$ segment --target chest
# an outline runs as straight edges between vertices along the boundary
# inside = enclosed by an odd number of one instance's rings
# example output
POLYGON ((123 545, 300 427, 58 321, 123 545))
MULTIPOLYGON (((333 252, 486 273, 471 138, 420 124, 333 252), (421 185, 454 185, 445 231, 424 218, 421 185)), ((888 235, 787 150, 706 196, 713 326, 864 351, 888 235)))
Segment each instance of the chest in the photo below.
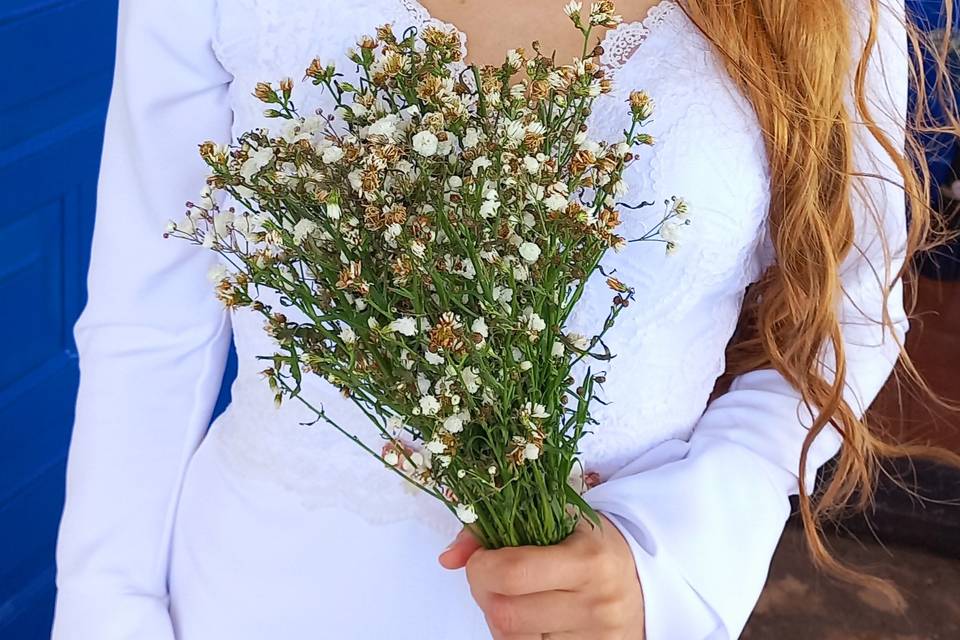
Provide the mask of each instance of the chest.
MULTIPOLYGON (((690 201, 693 224, 684 229, 680 252, 668 257, 661 246, 643 242, 630 245, 623 253, 610 256, 609 270, 616 270, 628 284, 637 287, 642 303, 635 314, 645 322, 665 323, 714 296, 740 295, 744 287, 757 277, 756 248, 764 233, 768 200, 767 168, 760 131, 750 105, 731 85, 712 50, 675 4, 662 2, 643 20, 625 23, 604 36, 604 64, 614 80, 614 91, 597 99, 590 124, 594 137, 615 139, 628 123, 627 96, 632 89, 643 89, 653 97, 656 107, 647 131, 656 140, 653 148, 644 150, 625 175, 631 204, 655 203, 624 215, 623 236, 639 238, 662 218, 664 201, 676 195, 690 201)), ((222 0, 214 46, 219 59, 235 78, 230 90, 235 134, 257 127, 276 125, 262 117, 262 104, 250 95, 255 83, 290 77, 297 81, 293 99, 305 114, 317 108, 333 112, 332 99, 307 83, 298 82, 313 58, 333 64, 349 78, 356 72, 344 54, 360 37, 389 22, 397 32, 438 20, 433 11, 467 31, 468 51, 476 51, 471 40, 489 36, 489 51, 504 52, 489 30, 471 30, 478 13, 445 13, 463 8, 454 0, 434 0, 429 13, 422 3, 405 0, 222 0)), ((610 303, 601 282, 597 288, 598 310, 610 303)), ((537 28, 528 26, 512 43, 533 37, 537 28)), ((475 56, 488 55, 483 48, 475 56)))
MULTIPOLYGON (((519 46, 529 47, 536 40, 546 54, 554 52, 560 62, 583 56, 584 36, 563 10, 567 0, 526 0, 520 3, 513 0, 419 0, 419 4, 435 19, 455 26, 467 36, 467 62, 481 64, 502 64, 504 51, 519 46)), ((659 0, 633 0, 615 8, 624 22, 640 22, 646 17, 650 8, 657 4, 659 0)), ((608 29, 599 25, 591 31, 590 47, 604 38, 608 29)), ((589 2, 582 13, 581 20, 588 20, 589 2)))

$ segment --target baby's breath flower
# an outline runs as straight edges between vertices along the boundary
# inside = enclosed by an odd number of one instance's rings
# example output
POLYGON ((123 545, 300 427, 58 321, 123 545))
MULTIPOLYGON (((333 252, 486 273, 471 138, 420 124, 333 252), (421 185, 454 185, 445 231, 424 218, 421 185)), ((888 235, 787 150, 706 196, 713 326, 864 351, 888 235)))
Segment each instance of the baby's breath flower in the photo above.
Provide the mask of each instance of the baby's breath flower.
POLYGON ((563 10, 565 14, 569 17, 579 16, 582 10, 582 2, 575 0, 571 0, 568 4, 564 6, 563 10))
POLYGON ((415 318, 409 317, 404 317, 392 321, 392 322, 387 325, 388 330, 402 334, 409 337, 417 334, 417 322, 415 318))
POLYGON ((425 395, 420 398, 419 403, 421 410, 424 415, 435 415, 440 410, 441 406, 438 400, 432 395, 425 395))
POLYGON ((414 151, 423 156, 427 157, 435 155, 437 153, 439 141, 437 137, 433 132, 425 130, 419 132, 413 136, 412 143, 414 151))
POLYGON ((461 143, 464 149, 470 149, 474 147, 479 143, 480 139, 477 129, 473 127, 468 127, 464 133, 461 143))
POLYGON ((518 250, 522 258, 529 263, 533 264, 540 258, 541 250, 537 244, 530 242, 524 242, 520 245, 518 250))
POLYGON ((293 240, 295 244, 299 245, 311 234, 317 229, 316 223, 309 219, 303 218, 294 225, 293 232, 293 240))

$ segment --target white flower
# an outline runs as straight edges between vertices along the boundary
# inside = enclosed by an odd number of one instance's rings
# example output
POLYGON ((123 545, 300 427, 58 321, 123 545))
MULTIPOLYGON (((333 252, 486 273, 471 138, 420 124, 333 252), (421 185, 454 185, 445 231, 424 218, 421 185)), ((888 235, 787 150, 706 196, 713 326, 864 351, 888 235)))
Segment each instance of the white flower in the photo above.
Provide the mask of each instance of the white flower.
POLYGON ((569 333, 567 337, 574 347, 576 349, 582 351, 587 350, 590 345, 590 339, 583 335, 576 333, 569 333))
POLYGON ((228 236, 231 228, 235 219, 235 214, 232 210, 220 211, 215 217, 214 215, 214 229, 215 233, 218 237, 225 238, 228 236))
POLYGON ((196 230, 196 226, 194 220, 187 214, 181 221, 176 223, 176 228, 177 230, 187 234, 193 234, 196 230))
POLYGON ((425 395, 420 398, 419 403, 421 409, 424 415, 435 415, 441 407, 439 401, 432 395, 425 395))
POLYGON ((507 139, 506 142, 508 147, 515 146, 523 139, 525 132, 525 128, 522 122, 516 120, 512 120, 507 122, 503 129, 507 139))
POLYGON ((461 432, 463 429, 464 421, 462 413, 447 417, 443 422, 443 428, 451 434, 455 434, 461 432))
POLYGON ((387 329, 390 331, 394 331, 406 336, 414 336, 417 332, 417 324, 416 319, 409 317, 404 317, 394 320, 388 324, 387 329))
POLYGON ((536 444, 532 443, 525 444, 523 451, 523 455, 526 460, 538 460, 540 452, 540 448, 536 444))
POLYGON ((417 387, 421 395, 425 395, 429 392, 431 385, 430 380, 426 376, 421 373, 418 373, 417 378, 417 387))
POLYGON ((412 141, 413 149, 422 156, 428 157, 437 153, 439 141, 436 135, 429 131, 425 130, 419 132, 413 136, 412 141))
POLYGON ((515 49, 511 49, 507 51, 506 61, 509 66, 514 69, 519 69, 522 63, 522 58, 519 52, 515 49))
POLYGON ((392 113, 384 116, 370 125, 367 132, 368 136, 378 135, 393 140, 397 132, 399 121, 399 115, 392 113))
POLYGON ((535 174, 539 171, 540 167, 540 163, 537 159, 533 157, 528 155, 523 158, 523 162, 524 166, 528 173, 535 174))
POLYGON ((435 366, 442 365, 445 361, 443 357, 431 351, 426 351, 424 356, 428 363, 435 366))
POLYGON ((211 282, 218 284, 227 276, 228 270, 222 263, 216 263, 208 270, 208 277, 211 282))
POLYGON ((426 450, 434 454, 438 455, 443 454, 446 449, 445 445, 440 441, 435 439, 428 442, 425 446, 426 450))
POLYGON ((345 326, 340 329, 339 335, 340 339, 346 344, 351 344, 355 343, 357 337, 354 331, 349 326, 345 326))
POLYGON ((472 162, 470 171, 473 176, 476 176, 480 170, 492 166, 492 161, 485 156, 480 156, 472 162))
POLYGON ((568 200, 567 196, 557 193, 553 193, 544 200, 544 203, 547 208, 552 211, 560 211, 566 208, 568 204, 568 200))
POLYGON ((456 515, 464 524, 471 524, 477 521, 477 513, 472 505, 458 504, 456 507, 456 515))
POLYGON ((294 225, 293 234, 293 242, 298 245, 301 244, 305 238, 317 229, 316 223, 311 220, 305 218, 300 220, 294 225))
POLYGON ((338 146, 330 146, 323 150, 321 157, 322 162, 329 164, 337 162, 343 157, 344 153, 342 148, 338 146))
POLYGON ((482 336, 483 338, 487 338, 489 335, 489 330, 484 318, 483 317, 479 317, 475 319, 471 325, 471 331, 482 336))
POLYGON ((546 323, 538 314, 533 311, 533 308, 528 306, 524 311, 524 315, 528 329, 534 332, 538 332, 543 331, 546 327, 546 323))
POLYGON ((532 362, 528 360, 524 360, 519 364, 521 371, 529 371, 533 366, 532 362))
POLYGON ((560 358, 564 356, 565 351, 564 346, 562 342, 558 340, 554 342, 551 351, 551 355, 554 357, 560 358))
POLYGON ((499 208, 500 204, 499 200, 484 200, 479 210, 480 215, 485 218, 489 218, 494 216, 499 208))
POLYGON ((425 252, 426 248, 424 244, 418 241, 412 242, 410 247, 411 251, 417 258, 421 259, 425 256, 425 252))
POLYGON ((535 263, 540 256, 541 250, 538 245, 530 242, 525 242, 520 245, 518 250, 522 258, 529 263, 535 263))
POLYGON ((470 393, 476 393, 480 387, 480 377, 478 374, 476 369, 468 367, 463 369, 461 372, 461 378, 467 391, 470 393))
POLYGON ((530 418, 543 419, 549 417, 550 413, 546 411, 544 404, 527 402, 524 406, 523 410, 530 418))
POLYGON ((478 144, 480 139, 477 129, 470 127, 465 132, 461 143, 464 149, 472 148, 478 144))
POLYGON ((338 203, 334 202, 326 202, 326 213, 328 217, 332 220, 338 220, 341 218, 342 212, 340 207, 338 203))
POLYGON ((405 423, 403 418, 398 416, 389 416, 387 419, 387 427, 391 432, 396 434, 405 427, 405 423))
POLYGON ((514 265, 513 270, 514 279, 520 282, 523 282, 527 280, 529 276, 529 271, 525 264, 517 263, 519 264, 514 265))
POLYGON ((582 2, 575 0, 571 0, 568 4, 564 6, 563 11, 568 17, 579 16, 582 10, 582 2))
POLYGON ((274 150, 268 146, 257 150, 249 154, 248 158, 241 167, 240 172, 241 176, 247 180, 251 180, 253 176, 266 166, 274 156, 274 150))

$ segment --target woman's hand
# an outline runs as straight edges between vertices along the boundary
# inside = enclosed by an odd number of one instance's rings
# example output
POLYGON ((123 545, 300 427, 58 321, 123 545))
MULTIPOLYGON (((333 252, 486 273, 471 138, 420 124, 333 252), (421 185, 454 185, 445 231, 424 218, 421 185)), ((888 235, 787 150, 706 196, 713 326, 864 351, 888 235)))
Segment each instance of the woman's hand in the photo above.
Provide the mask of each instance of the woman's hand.
POLYGON ((439 558, 441 565, 448 569, 465 568, 473 596, 484 613, 495 640, 642 640, 644 635, 643 597, 630 548, 616 527, 602 515, 603 527, 598 529, 585 521, 562 543, 549 547, 531 546, 493 550, 483 549, 471 533, 465 528, 439 558))

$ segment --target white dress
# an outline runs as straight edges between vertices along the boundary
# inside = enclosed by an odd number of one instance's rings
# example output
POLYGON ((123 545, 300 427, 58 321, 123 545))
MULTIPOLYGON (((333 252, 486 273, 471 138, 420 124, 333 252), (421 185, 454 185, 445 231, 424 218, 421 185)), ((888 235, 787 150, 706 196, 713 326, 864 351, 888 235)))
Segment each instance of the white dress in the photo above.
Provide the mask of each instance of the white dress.
MULTIPOLYGON (((201 188, 205 172, 196 144, 269 124, 251 92, 256 81, 299 77, 315 55, 352 71, 342 52, 378 25, 417 26, 431 19, 414 0, 128 0, 121 3, 116 76, 107 125, 89 284, 90 299, 75 327, 81 378, 58 555, 55 640, 489 639, 462 572, 443 571, 435 559, 460 527, 450 514, 428 497, 412 493, 355 445, 328 428, 298 424, 312 416, 294 401, 275 410, 255 356, 273 353, 259 317, 246 309, 230 315, 214 297, 206 275, 217 255, 161 235, 163 228, 201 188), (207 431, 232 333, 240 361, 231 404, 207 431)), ((583 462, 603 480, 585 498, 612 518, 631 545, 646 599, 646 630, 649 640, 721 639, 738 637, 758 597, 797 486, 798 455, 810 417, 785 379, 770 369, 739 376, 728 393, 706 406, 747 288, 775 258, 766 227, 770 185, 764 143, 752 108, 723 72, 718 55, 673 1, 656 6, 645 21, 622 25, 605 38, 604 63, 614 75, 616 90, 598 100, 591 124, 597 136, 615 137, 626 119, 625 94, 640 87, 655 97, 654 149, 632 165, 627 176, 634 198, 661 201, 675 194, 690 200, 692 220, 677 254, 667 257, 658 245, 636 244, 607 262, 638 291, 638 302, 622 315, 608 342, 618 357, 610 364, 599 428, 583 444, 583 462)), ((888 376, 907 326, 898 285, 889 301, 896 337, 874 323, 883 305, 874 267, 884 274, 876 224, 859 201, 858 245, 844 264, 843 316, 850 403, 866 408, 888 376)), ((880 120, 896 137, 906 106, 906 60, 901 3, 886 15, 869 82, 880 120)), ((904 200, 900 189, 873 179, 860 186, 877 203, 897 267, 904 237, 904 200)), ((357 410, 322 381, 312 380, 303 393, 375 445, 378 440, 357 410)), ((871 138, 858 129, 857 169, 900 179, 871 138)), ((590 287, 572 326, 607 310, 608 292, 590 287)), ((817 440, 807 472, 809 479, 840 447, 835 432, 817 440)), ((628 238, 658 213, 645 208, 626 217, 628 238)), ((299 105, 324 107, 329 99, 299 88, 299 105)))

